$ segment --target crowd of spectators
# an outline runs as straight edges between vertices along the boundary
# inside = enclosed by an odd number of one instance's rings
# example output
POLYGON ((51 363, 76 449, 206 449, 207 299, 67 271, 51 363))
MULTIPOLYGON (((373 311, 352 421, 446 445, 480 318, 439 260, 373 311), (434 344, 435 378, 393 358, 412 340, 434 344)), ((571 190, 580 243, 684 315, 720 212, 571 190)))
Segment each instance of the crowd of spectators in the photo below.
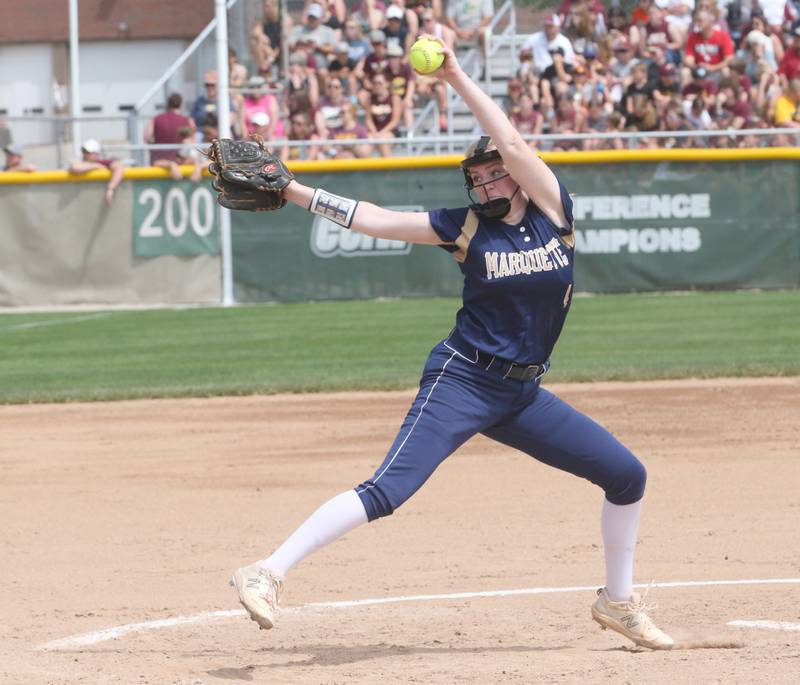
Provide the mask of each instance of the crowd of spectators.
MULTIPOLYGON (((521 40, 502 105, 513 124, 525 135, 561 134, 561 139, 535 142, 536 147, 569 150, 617 149, 627 147, 745 147, 800 144, 800 0, 637 0, 635 7, 615 0, 562 0, 558 10, 541 18, 541 29, 521 40), (687 131, 725 131, 771 128, 798 129, 798 134, 686 136, 687 131), (632 136, 591 137, 596 133, 637 133, 632 136)), ((258 134, 280 151, 284 159, 311 160, 392 155, 392 141, 413 130, 415 113, 430 100, 436 103, 438 132, 448 131, 447 89, 441 81, 415 73, 407 59, 409 48, 422 33, 435 35, 450 47, 474 46, 482 56, 485 30, 494 14, 494 0, 357 0, 307 0, 297 20, 283 13, 281 0, 263 0, 262 16, 251 26, 247 67, 232 49, 229 57, 230 120, 235 138, 258 134), (334 141, 362 141, 340 145, 334 141), (280 145, 283 140, 302 145, 280 145)), ((206 72, 201 92, 184 115, 181 95, 170 95, 164 112, 147 124, 145 141, 168 147, 151 150, 151 164, 164 167, 176 179, 182 177, 181 165, 192 166, 191 179, 199 180, 204 160, 196 145, 218 137, 217 72, 206 72)), ((112 202, 120 164, 102 155, 97 142, 90 139, 70 169, 75 174, 102 167, 112 169, 106 200, 112 202)), ((32 170, 22 159, 22 151, 3 140, 7 170, 32 170)))
MULTIPOLYGON (((628 11, 620 3, 595 0, 563 0, 557 12, 544 16, 541 29, 522 41, 504 105, 509 117, 524 134, 640 133, 800 127, 800 0, 641 0, 628 11)), ((414 73, 407 60, 408 49, 421 33, 434 34, 450 46, 484 45, 484 31, 494 13, 493 0, 389 0, 364 0, 349 10, 344 0, 307 1, 297 23, 282 15, 278 0, 264 0, 263 19, 252 26, 251 45, 255 75, 233 87, 231 108, 237 136, 259 131, 270 142, 307 140, 306 146, 284 149, 286 159, 317 159, 391 154, 391 139, 404 135, 414 124, 414 112, 431 98, 437 102, 439 131, 447 131, 447 92, 442 82, 414 73), (315 141, 364 138, 371 142, 348 148, 315 141), (284 48, 289 56, 285 74, 280 67, 284 48)), ((794 135, 673 137, 639 135, 632 144, 628 138, 588 138, 584 135, 539 145, 559 149, 593 149, 631 147, 797 145, 794 135)), ((202 122, 196 102, 193 116, 199 129, 202 122)), ((202 97, 198 101, 203 112, 209 105, 202 97)))
MULTIPOLYGON (((482 46, 484 31, 494 13, 493 0, 400 0, 384 3, 379 0, 364 0, 348 7, 343 0, 307 1, 297 21, 283 14, 279 0, 264 0, 262 18, 253 24, 250 34, 251 74, 245 71, 237 82, 231 77, 231 122, 234 135, 244 137, 256 132, 277 147, 280 141, 306 141, 302 146, 282 146, 284 159, 328 159, 392 154, 392 139, 406 135, 415 125, 415 113, 431 99, 436 103, 438 132, 448 131, 446 86, 437 80, 415 74, 407 58, 408 50, 423 32, 440 37, 447 45, 482 46), (362 140, 359 144, 339 145, 315 141, 362 140)), ((203 123, 208 114, 216 114, 216 73, 209 72, 204 81, 205 93, 198 97, 190 112, 200 140, 204 140, 203 123)))
POLYGON ((519 69, 509 82, 505 108, 512 121, 525 133, 584 134, 579 138, 565 138, 551 143, 557 150, 666 146, 744 147, 800 144, 800 0, 640 0, 630 13, 618 5, 606 7, 598 0, 563 0, 559 11, 544 18, 542 29, 524 40, 519 53, 519 69), (678 132, 704 130, 723 131, 796 127, 799 134, 686 136, 678 132), (588 133, 636 132, 639 136, 587 138, 588 133), (657 131, 676 135, 645 135, 657 131))

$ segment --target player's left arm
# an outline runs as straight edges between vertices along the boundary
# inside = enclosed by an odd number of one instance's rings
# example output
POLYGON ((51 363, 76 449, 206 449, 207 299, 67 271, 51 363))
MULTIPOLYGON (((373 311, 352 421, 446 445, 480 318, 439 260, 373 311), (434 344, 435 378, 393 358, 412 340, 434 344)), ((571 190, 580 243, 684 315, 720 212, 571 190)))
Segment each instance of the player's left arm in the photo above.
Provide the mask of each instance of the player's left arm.
MULTIPOLYGON (((497 147, 509 173, 546 216, 558 226, 567 226, 567 221, 562 203, 560 187, 556 176, 522 137, 500 108, 460 67, 452 50, 442 45, 441 52, 446 56, 443 65, 434 74, 449 83, 462 98, 497 147)), ((436 40, 432 35, 425 37, 436 40)))
MULTIPOLYGON (((350 214, 349 218, 336 222, 345 225, 349 220, 349 229, 378 238, 403 241, 418 244, 441 244, 442 240, 433 229, 427 212, 406 212, 386 209, 371 203, 333 196, 334 200, 342 209, 342 217, 350 214)), ((315 213, 324 215, 324 205, 330 204, 331 194, 323 190, 303 185, 295 179, 283 191, 286 200, 315 213)))

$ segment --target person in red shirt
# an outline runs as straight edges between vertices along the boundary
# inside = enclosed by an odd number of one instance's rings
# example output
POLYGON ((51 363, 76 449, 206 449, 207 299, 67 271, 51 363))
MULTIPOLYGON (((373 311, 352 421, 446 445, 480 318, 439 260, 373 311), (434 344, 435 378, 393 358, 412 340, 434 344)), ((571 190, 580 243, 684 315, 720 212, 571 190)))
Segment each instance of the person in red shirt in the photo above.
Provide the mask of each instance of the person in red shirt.
POLYGON ((778 72, 784 89, 788 84, 788 82, 796 78, 800 77, 800 19, 792 25, 790 34, 791 38, 778 67, 778 72))
POLYGON ((172 93, 167 100, 167 110, 153 118, 147 126, 144 137, 148 143, 159 144, 173 144, 177 146, 173 149, 153 150, 150 154, 151 165, 169 168, 173 178, 179 181, 182 177, 182 173, 177 164, 178 146, 185 142, 185 137, 181 135, 184 129, 189 128, 193 140, 195 129, 195 124, 193 120, 181 113, 182 101, 181 95, 177 93, 172 93))
POLYGON ((691 69, 697 66, 703 66, 708 72, 710 77, 718 82, 722 70, 727 67, 734 55, 734 48, 732 39, 728 32, 716 26, 710 12, 704 10, 697 13, 695 20, 696 30, 689 35, 684 58, 684 65, 691 69))

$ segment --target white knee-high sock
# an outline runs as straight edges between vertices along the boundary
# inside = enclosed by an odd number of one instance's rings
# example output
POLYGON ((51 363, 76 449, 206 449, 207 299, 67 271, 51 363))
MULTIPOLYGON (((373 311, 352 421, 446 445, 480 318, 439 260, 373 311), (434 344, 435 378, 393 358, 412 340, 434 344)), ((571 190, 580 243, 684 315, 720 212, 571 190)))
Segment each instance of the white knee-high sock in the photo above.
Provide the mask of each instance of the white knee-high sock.
POLYGON ((329 500, 308 517, 271 556, 259 563, 261 567, 269 569, 280 576, 284 576, 294 565, 313 552, 368 521, 366 511, 355 490, 348 490, 329 500))
POLYGON ((628 505, 615 505, 604 499, 601 517, 601 526, 604 548, 606 571, 606 586, 611 601, 627 601, 633 593, 633 565, 642 500, 628 505))

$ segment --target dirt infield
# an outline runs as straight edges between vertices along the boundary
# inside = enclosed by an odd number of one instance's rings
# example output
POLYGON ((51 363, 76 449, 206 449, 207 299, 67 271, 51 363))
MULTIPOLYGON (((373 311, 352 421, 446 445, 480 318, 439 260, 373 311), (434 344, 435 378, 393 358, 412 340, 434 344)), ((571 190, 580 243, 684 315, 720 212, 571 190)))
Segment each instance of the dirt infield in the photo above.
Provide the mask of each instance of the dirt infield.
MULTIPOLYGON (((800 678, 800 631, 733 627, 729 621, 779 621, 800 629, 800 582, 660 587, 651 590, 655 620, 686 646, 710 644, 718 647, 654 653, 630 648, 623 638, 601 630, 588 616, 594 588, 603 578, 598 516, 603 496, 595 487, 482 438, 474 439, 446 462, 423 489, 394 516, 355 531, 298 566, 289 577, 282 620, 274 631, 263 632, 243 617, 227 579, 233 568, 266 555, 319 503, 366 478, 383 458, 413 394, 407 392, 174 400, 0 407, 0 549, 2 553, 0 633, 0 683, 141 683, 187 685, 234 683, 797 683, 800 678), (468 595, 325 608, 308 604, 453 593, 468 595), (538 588, 542 593, 481 596, 472 593, 538 588), (97 632, 129 624, 141 624, 113 634, 97 632), (194 621, 176 625, 179 615, 194 621)), ((800 579, 800 378, 549 386, 557 393, 610 428, 647 464, 649 480, 638 549, 637 582, 800 579)))

